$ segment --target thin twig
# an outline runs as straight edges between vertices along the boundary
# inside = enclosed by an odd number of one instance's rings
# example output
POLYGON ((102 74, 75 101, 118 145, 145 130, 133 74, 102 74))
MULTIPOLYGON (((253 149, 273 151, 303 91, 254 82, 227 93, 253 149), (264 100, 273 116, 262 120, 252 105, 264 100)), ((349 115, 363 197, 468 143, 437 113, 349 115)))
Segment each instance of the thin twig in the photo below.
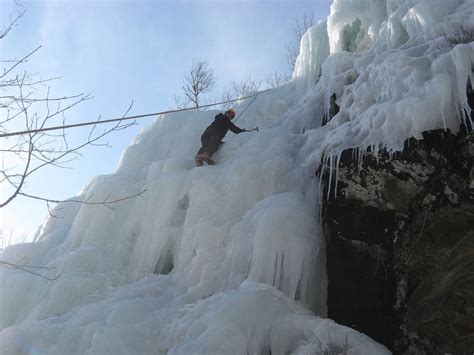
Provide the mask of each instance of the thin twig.
MULTIPOLYGON (((62 275, 58 274, 56 277, 52 278, 43 275, 37 272, 28 269, 28 267, 32 267, 31 266, 25 265, 26 266, 17 265, 16 263, 12 263, 0 260, 0 265, 1 265, 8 268, 20 270, 29 273, 47 280, 52 281, 56 280, 62 275)), ((38 267, 38 268, 47 269, 52 269, 52 267, 38 267)), ((35 265, 34 269, 35 268, 37 268, 35 265)))
POLYGON ((22 192, 19 192, 18 195, 51 203, 77 203, 89 205, 104 205, 110 208, 108 205, 113 204, 137 197, 142 196, 149 190, 145 189, 138 193, 109 201, 108 199, 111 195, 111 192, 103 201, 89 201, 90 197, 83 200, 73 199, 63 200, 47 198, 33 195, 22 192))
POLYGON ((24 10, 18 14, 13 20, 10 20, 10 22, 7 26, 3 27, 0 31, 0 39, 3 39, 13 28, 18 20, 22 18, 26 12, 26 10, 24 10))
POLYGON ((0 77, 0 79, 2 79, 17 66, 22 63, 28 58, 41 48, 41 46, 38 46, 37 48, 32 51, 16 63, 3 73, 0 77))

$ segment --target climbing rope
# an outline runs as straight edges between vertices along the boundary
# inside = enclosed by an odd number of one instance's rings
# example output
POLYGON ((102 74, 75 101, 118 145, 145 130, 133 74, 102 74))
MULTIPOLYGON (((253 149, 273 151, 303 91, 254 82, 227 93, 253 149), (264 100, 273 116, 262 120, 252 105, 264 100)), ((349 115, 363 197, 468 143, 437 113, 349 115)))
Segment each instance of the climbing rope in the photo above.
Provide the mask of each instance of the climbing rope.
POLYGON ((239 113, 239 115, 235 121, 235 122, 241 118, 244 114, 248 107, 250 106, 260 93, 256 93, 258 94, 254 94, 254 96, 252 100, 250 102, 245 108, 242 112, 240 115, 239 113))
MULTIPOLYGON (((0 138, 29 134, 49 131, 58 130, 94 125, 109 123, 114 122, 119 122, 129 120, 135 120, 139 118, 143 118, 148 117, 185 111, 195 110, 196 108, 191 108, 177 109, 153 113, 131 116, 127 116, 123 117, 104 120, 99 120, 80 123, 58 126, 51 127, 47 127, 36 129, 12 132, 4 133, 0 133, 0 138)), ((247 99, 253 97, 253 99, 247 106, 239 117, 240 118, 246 110, 258 95, 268 90, 268 89, 261 92, 236 99, 229 100, 205 105, 200 106, 200 108, 203 108, 215 106, 247 99)))

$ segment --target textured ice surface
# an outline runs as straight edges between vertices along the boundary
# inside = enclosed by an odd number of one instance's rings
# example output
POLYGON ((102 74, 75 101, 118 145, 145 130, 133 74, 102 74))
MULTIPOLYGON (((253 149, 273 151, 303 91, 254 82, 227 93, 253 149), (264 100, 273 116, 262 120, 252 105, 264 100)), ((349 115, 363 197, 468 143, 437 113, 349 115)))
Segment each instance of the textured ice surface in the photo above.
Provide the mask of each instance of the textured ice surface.
MULTIPOLYGON (((466 97, 466 84, 474 66, 474 45, 472 41, 474 10, 474 0, 334 0, 327 22, 327 32, 331 54, 322 66, 322 76, 314 88, 313 96, 325 98, 320 106, 328 110, 329 97, 336 92, 340 113, 321 131, 316 134, 318 145, 308 148, 316 154, 320 154, 318 148, 322 143, 326 156, 336 156, 346 148, 386 148, 391 151, 401 150, 406 139, 410 137, 420 138, 423 131, 438 128, 447 128, 457 132, 466 110, 470 112, 466 97)), ((324 31, 318 29, 321 39, 310 43, 326 42, 324 31)), ((302 55, 317 57, 312 50, 301 50, 302 55)), ((305 63, 308 59, 299 59, 298 63, 305 63)))
POLYGON ((24 258, 32 265, 56 266, 56 269, 41 271, 48 276, 61 275, 56 281, 48 281, 23 272, 8 270, 0 271, 0 354, 192 354, 257 354, 268 351, 278 354, 305 349, 323 351, 335 343, 356 351, 370 349, 383 353, 385 349, 362 334, 314 315, 326 316, 326 296, 325 247, 321 229, 317 222, 317 180, 311 178, 312 172, 301 169, 300 149, 307 140, 302 133, 303 125, 312 120, 311 110, 296 104, 305 91, 292 83, 260 96, 237 124, 249 127, 258 124, 260 132, 227 136, 225 144, 216 155, 217 166, 194 167, 193 157, 199 146, 199 135, 217 112, 182 113, 159 117, 154 124, 143 131, 123 154, 120 165, 114 174, 96 177, 79 195, 101 200, 110 195, 125 196, 147 189, 144 196, 122 202, 113 210, 98 206, 60 204, 55 212, 60 218, 50 218, 42 228, 40 239, 37 243, 12 246, 4 252, 2 259, 14 261, 24 258))
MULTIPOLYGON (((216 156, 217 166, 195 168, 193 158, 199 146, 199 136, 213 118, 215 111, 174 114, 158 117, 155 123, 140 133, 124 153, 116 173, 97 177, 79 193, 79 198, 105 199, 108 195, 127 196, 146 189, 144 196, 116 204, 116 210, 76 204, 60 204, 55 213, 63 218, 51 218, 43 225, 38 242, 9 247, 0 258, 57 268, 40 272, 50 276, 61 275, 53 282, 20 271, 0 269, 0 354, 235 354, 286 353, 309 354, 339 349, 351 354, 382 354, 388 351, 364 335, 323 318, 326 314, 326 279, 324 239, 317 220, 319 193, 314 171, 324 157, 336 165, 339 154, 349 147, 398 150, 409 136, 419 137, 423 130, 446 127, 457 130, 467 107, 464 90, 468 76, 472 76, 474 43, 458 43, 457 34, 472 25, 473 1, 415 0, 335 0, 328 19, 311 28, 303 39, 292 83, 261 94, 236 123, 243 127, 259 126, 261 131, 228 136, 216 156), (329 98, 335 92, 341 110, 325 127, 320 127, 323 113, 329 110, 329 98)), ((238 113, 248 103, 244 101, 236 106, 238 113)))
POLYGON ((323 20, 316 25, 311 27, 303 36, 301 40, 300 54, 297 58, 295 65, 295 69, 293 73, 293 80, 297 80, 304 85, 310 86, 315 84, 321 75, 321 69, 322 65, 329 55, 330 53, 328 32, 327 31, 327 20, 323 20))

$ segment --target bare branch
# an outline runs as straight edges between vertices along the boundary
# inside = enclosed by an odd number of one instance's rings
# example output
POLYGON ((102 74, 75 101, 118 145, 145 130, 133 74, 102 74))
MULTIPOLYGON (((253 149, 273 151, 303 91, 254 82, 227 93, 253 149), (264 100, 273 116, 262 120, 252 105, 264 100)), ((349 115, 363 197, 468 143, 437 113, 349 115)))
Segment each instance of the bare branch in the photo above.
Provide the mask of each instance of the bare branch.
MULTIPOLYGON (((58 98, 48 98, 50 97, 42 98, 25 98, 22 100, 26 103, 41 102, 64 101, 70 99, 81 98, 85 95, 83 94, 79 94, 77 95, 60 97, 58 98)), ((9 99, 14 102, 18 99, 17 97, 13 96, 9 95, 11 96, 0 96, 0 100, 3 99, 9 99)))
POLYGON ((47 280, 52 281, 57 280, 60 276, 60 274, 52 278, 43 275, 31 270, 29 270, 29 268, 33 268, 38 269, 36 268, 49 270, 50 269, 54 269, 54 267, 41 267, 37 266, 23 265, 16 263, 12 263, 5 261, 0 260, 0 265, 1 265, 8 268, 20 270, 29 273, 47 280))
MULTIPOLYGON (((0 167, 0 181, 8 190, 8 194, 0 203, 0 208, 7 205, 18 196, 38 198, 27 194, 23 191, 29 178, 35 173, 41 169, 48 166, 59 168, 72 168, 67 164, 81 156, 81 150, 87 146, 109 146, 102 141, 108 134, 123 130, 135 124, 135 120, 124 124, 121 119, 113 123, 111 127, 100 132, 93 126, 86 138, 72 147, 68 141, 65 128, 72 125, 67 124, 65 114, 78 105, 92 98, 89 94, 62 95, 56 96, 51 95, 48 84, 59 78, 44 79, 37 74, 33 74, 26 71, 19 71, 20 65, 26 63, 42 46, 38 47, 19 59, 8 59, 0 61, 7 66, 0 71, 0 89, 2 90, 0 98, 0 133, 6 145, 2 145, 2 167, 0 167), (59 119, 62 123, 60 133, 49 133, 50 129, 45 129, 48 124, 59 119), (23 126, 19 136, 10 141, 13 132, 16 135, 19 126, 23 126)), ((6 36, 12 29, 25 12, 23 11, 6 26, 0 30, 0 39, 6 36)), ((114 199, 107 198, 99 203, 109 208, 115 203, 137 195, 114 199)), ((43 199, 47 204, 48 210, 51 214, 51 203, 57 203, 57 200, 43 199)), ((133 101, 122 117, 123 119, 129 113, 133 105, 133 101)), ((100 116, 97 121, 102 123, 100 116)))
MULTIPOLYGON (((223 93, 221 96, 222 101, 228 101, 233 98, 241 98, 249 95, 249 94, 260 90, 262 84, 262 80, 256 80, 248 76, 247 78, 242 80, 238 82, 234 80, 227 89, 223 93)), ((221 106, 221 110, 227 110, 232 106, 231 103, 226 103, 221 106)))
POLYGON ((185 77, 182 88, 185 96, 187 98, 187 102, 192 103, 194 108, 198 111, 201 106, 202 95, 211 91, 215 86, 215 82, 214 73, 212 69, 208 65, 207 61, 196 61, 198 62, 193 62, 190 74, 185 77))
POLYGON ((22 192, 19 192, 19 195, 37 200, 43 201, 47 203, 77 203, 87 205, 101 205, 113 210, 115 210, 111 205, 137 197, 141 197, 149 190, 145 189, 135 194, 129 195, 119 198, 109 200, 112 194, 110 193, 101 201, 90 201, 92 195, 82 200, 78 199, 73 199, 63 200, 47 198, 33 195, 22 192))
POLYGON ((28 58, 41 48, 41 46, 38 46, 37 48, 32 51, 20 60, 18 61, 1 75, 0 78, 1 80, 17 66, 20 64, 25 62, 27 58, 28 58))
POLYGON ((9 24, 3 27, 2 28, 0 31, 0 39, 2 39, 15 27, 17 22, 23 17, 26 12, 26 10, 24 10, 18 14, 15 18, 11 19, 10 20, 9 24))
POLYGON ((5 206, 13 200, 20 192, 27 176, 31 161, 33 144, 30 144, 30 148, 28 152, 28 157, 23 174, 21 175, 21 179, 19 184, 16 187, 15 191, 2 203, 0 203, 0 208, 4 207, 5 206))
POLYGON ((284 84, 290 80, 291 79, 291 75, 290 74, 284 75, 285 74, 273 73, 275 74, 268 76, 265 82, 266 82, 268 88, 275 88, 280 86, 284 84))

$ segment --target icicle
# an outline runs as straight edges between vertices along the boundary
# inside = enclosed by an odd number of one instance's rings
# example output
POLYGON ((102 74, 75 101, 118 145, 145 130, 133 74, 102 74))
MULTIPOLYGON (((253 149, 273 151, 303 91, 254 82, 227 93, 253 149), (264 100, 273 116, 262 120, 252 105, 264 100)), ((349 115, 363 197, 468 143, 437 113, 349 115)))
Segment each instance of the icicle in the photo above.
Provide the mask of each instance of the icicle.
POLYGON ((278 260, 279 252, 277 251, 274 262, 273 278, 272 283, 273 286, 278 287, 278 284, 277 286, 276 281, 278 273, 278 260))
POLYGON ((339 170, 340 160, 342 153, 341 151, 337 156, 336 161, 336 168, 335 183, 334 194, 334 198, 337 198, 337 191, 339 176, 339 170))
POLYGON ((328 188, 327 197, 329 200, 331 189, 332 189, 332 185, 333 167, 333 156, 329 156, 328 158, 329 162, 329 177, 328 188))

